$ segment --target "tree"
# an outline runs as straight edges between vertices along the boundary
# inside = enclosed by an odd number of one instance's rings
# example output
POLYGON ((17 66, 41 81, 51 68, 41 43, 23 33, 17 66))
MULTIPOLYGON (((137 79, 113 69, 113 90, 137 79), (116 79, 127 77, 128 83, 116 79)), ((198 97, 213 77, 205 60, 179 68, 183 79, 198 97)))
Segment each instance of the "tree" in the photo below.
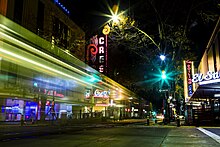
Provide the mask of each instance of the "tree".
POLYGON ((152 77, 153 72, 155 72, 155 64, 151 61, 155 61, 155 57, 160 53, 164 53, 170 57, 169 65, 172 69, 174 81, 178 81, 174 85, 174 90, 177 95, 183 95, 183 77, 182 73, 183 69, 183 60, 189 60, 198 61, 202 54, 198 54, 198 50, 203 50, 204 46, 207 42, 214 25, 214 24, 218 17, 219 5, 217 1, 196 0, 192 1, 171 0, 167 1, 151 0, 146 1, 141 0, 137 2, 129 2, 129 9, 124 13, 123 11, 123 17, 119 24, 108 24, 111 28, 109 36, 110 40, 109 49, 111 48, 110 57, 115 60, 110 60, 110 77, 125 86, 129 88, 137 90, 138 89, 146 91, 145 96, 149 91, 143 83, 149 84, 149 82, 137 82, 140 81, 145 81, 152 77), (197 41, 193 35, 199 32, 201 35, 205 34, 201 40, 197 41), (207 31, 198 29, 203 32, 194 31, 200 27, 203 28, 212 28, 207 31), (147 66, 147 74, 145 71, 147 66))

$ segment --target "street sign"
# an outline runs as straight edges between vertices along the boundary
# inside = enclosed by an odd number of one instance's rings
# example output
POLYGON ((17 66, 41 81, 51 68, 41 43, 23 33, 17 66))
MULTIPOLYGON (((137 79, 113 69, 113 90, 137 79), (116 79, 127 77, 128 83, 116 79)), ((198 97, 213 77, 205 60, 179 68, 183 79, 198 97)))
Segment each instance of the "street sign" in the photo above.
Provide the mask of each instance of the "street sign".
POLYGON ((167 89, 160 89, 159 92, 167 92, 169 90, 167 89))

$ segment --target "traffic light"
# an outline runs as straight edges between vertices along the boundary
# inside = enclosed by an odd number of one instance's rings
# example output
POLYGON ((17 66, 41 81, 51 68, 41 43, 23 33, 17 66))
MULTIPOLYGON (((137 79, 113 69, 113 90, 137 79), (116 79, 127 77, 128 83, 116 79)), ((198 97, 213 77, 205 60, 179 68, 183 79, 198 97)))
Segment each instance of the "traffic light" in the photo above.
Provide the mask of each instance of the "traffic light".
POLYGON ((161 74, 161 78, 164 79, 166 79, 167 78, 165 70, 162 70, 161 74))

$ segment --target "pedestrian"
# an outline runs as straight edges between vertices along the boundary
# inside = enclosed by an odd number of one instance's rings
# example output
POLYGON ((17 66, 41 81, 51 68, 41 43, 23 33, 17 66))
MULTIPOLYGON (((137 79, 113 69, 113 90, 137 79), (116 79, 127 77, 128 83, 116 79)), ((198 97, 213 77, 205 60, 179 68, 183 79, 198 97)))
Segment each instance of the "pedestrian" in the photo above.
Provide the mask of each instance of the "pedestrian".
POLYGON ((35 115, 33 111, 31 113, 31 124, 34 124, 35 118, 34 120, 35 116, 35 115))
POLYGON ((21 121, 20 119, 21 125, 22 127, 24 124, 24 117, 22 113, 21 117, 21 121))
POLYGON ((31 120, 31 124, 34 124, 34 117, 32 115, 31 120))

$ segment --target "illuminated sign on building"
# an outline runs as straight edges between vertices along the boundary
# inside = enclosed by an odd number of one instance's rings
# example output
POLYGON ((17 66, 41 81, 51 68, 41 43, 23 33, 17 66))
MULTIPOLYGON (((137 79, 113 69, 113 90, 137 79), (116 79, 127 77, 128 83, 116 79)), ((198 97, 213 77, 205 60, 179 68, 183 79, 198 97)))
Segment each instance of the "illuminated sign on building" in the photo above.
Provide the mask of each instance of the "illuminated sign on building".
POLYGON ((90 43, 87 48, 87 61, 89 65, 97 70, 101 73, 107 73, 107 35, 98 36, 96 35, 90 39, 90 43))
POLYGON ((111 91, 104 91, 96 89, 94 93, 94 98, 109 98, 110 92, 111 91))
POLYGON ((105 25, 102 31, 102 32, 104 35, 108 35, 110 33, 110 29, 109 25, 105 25))
POLYGON ((219 72, 215 72, 209 71, 205 74, 207 75, 205 75, 201 73, 197 73, 193 75, 192 82, 197 83, 199 82, 200 86, 201 85, 212 83, 220 82, 220 74, 219 72))
POLYGON ((48 95, 49 96, 53 96, 63 98, 65 96, 63 94, 59 93, 55 92, 57 91, 44 89, 44 94, 48 95))
POLYGON ((103 106, 101 107, 105 106, 104 107, 109 106, 109 104, 100 103, 96 103, 98 104, 95 104, 95 106, 103 106))
POLYGON ((185 102, 188 102, 190 97, 191 97, 194 91, 194 86, 192 81, 193 77, 192 74, 193 76, 193 62, 191 61, 184 61, 184 88, 185 98, 185 102))
POLYGON ((188 94, 189 98, 193 93, 193 89, 192 78, 192 62, 188 61, 186 63, 187 77, 188 90, 188 94))

